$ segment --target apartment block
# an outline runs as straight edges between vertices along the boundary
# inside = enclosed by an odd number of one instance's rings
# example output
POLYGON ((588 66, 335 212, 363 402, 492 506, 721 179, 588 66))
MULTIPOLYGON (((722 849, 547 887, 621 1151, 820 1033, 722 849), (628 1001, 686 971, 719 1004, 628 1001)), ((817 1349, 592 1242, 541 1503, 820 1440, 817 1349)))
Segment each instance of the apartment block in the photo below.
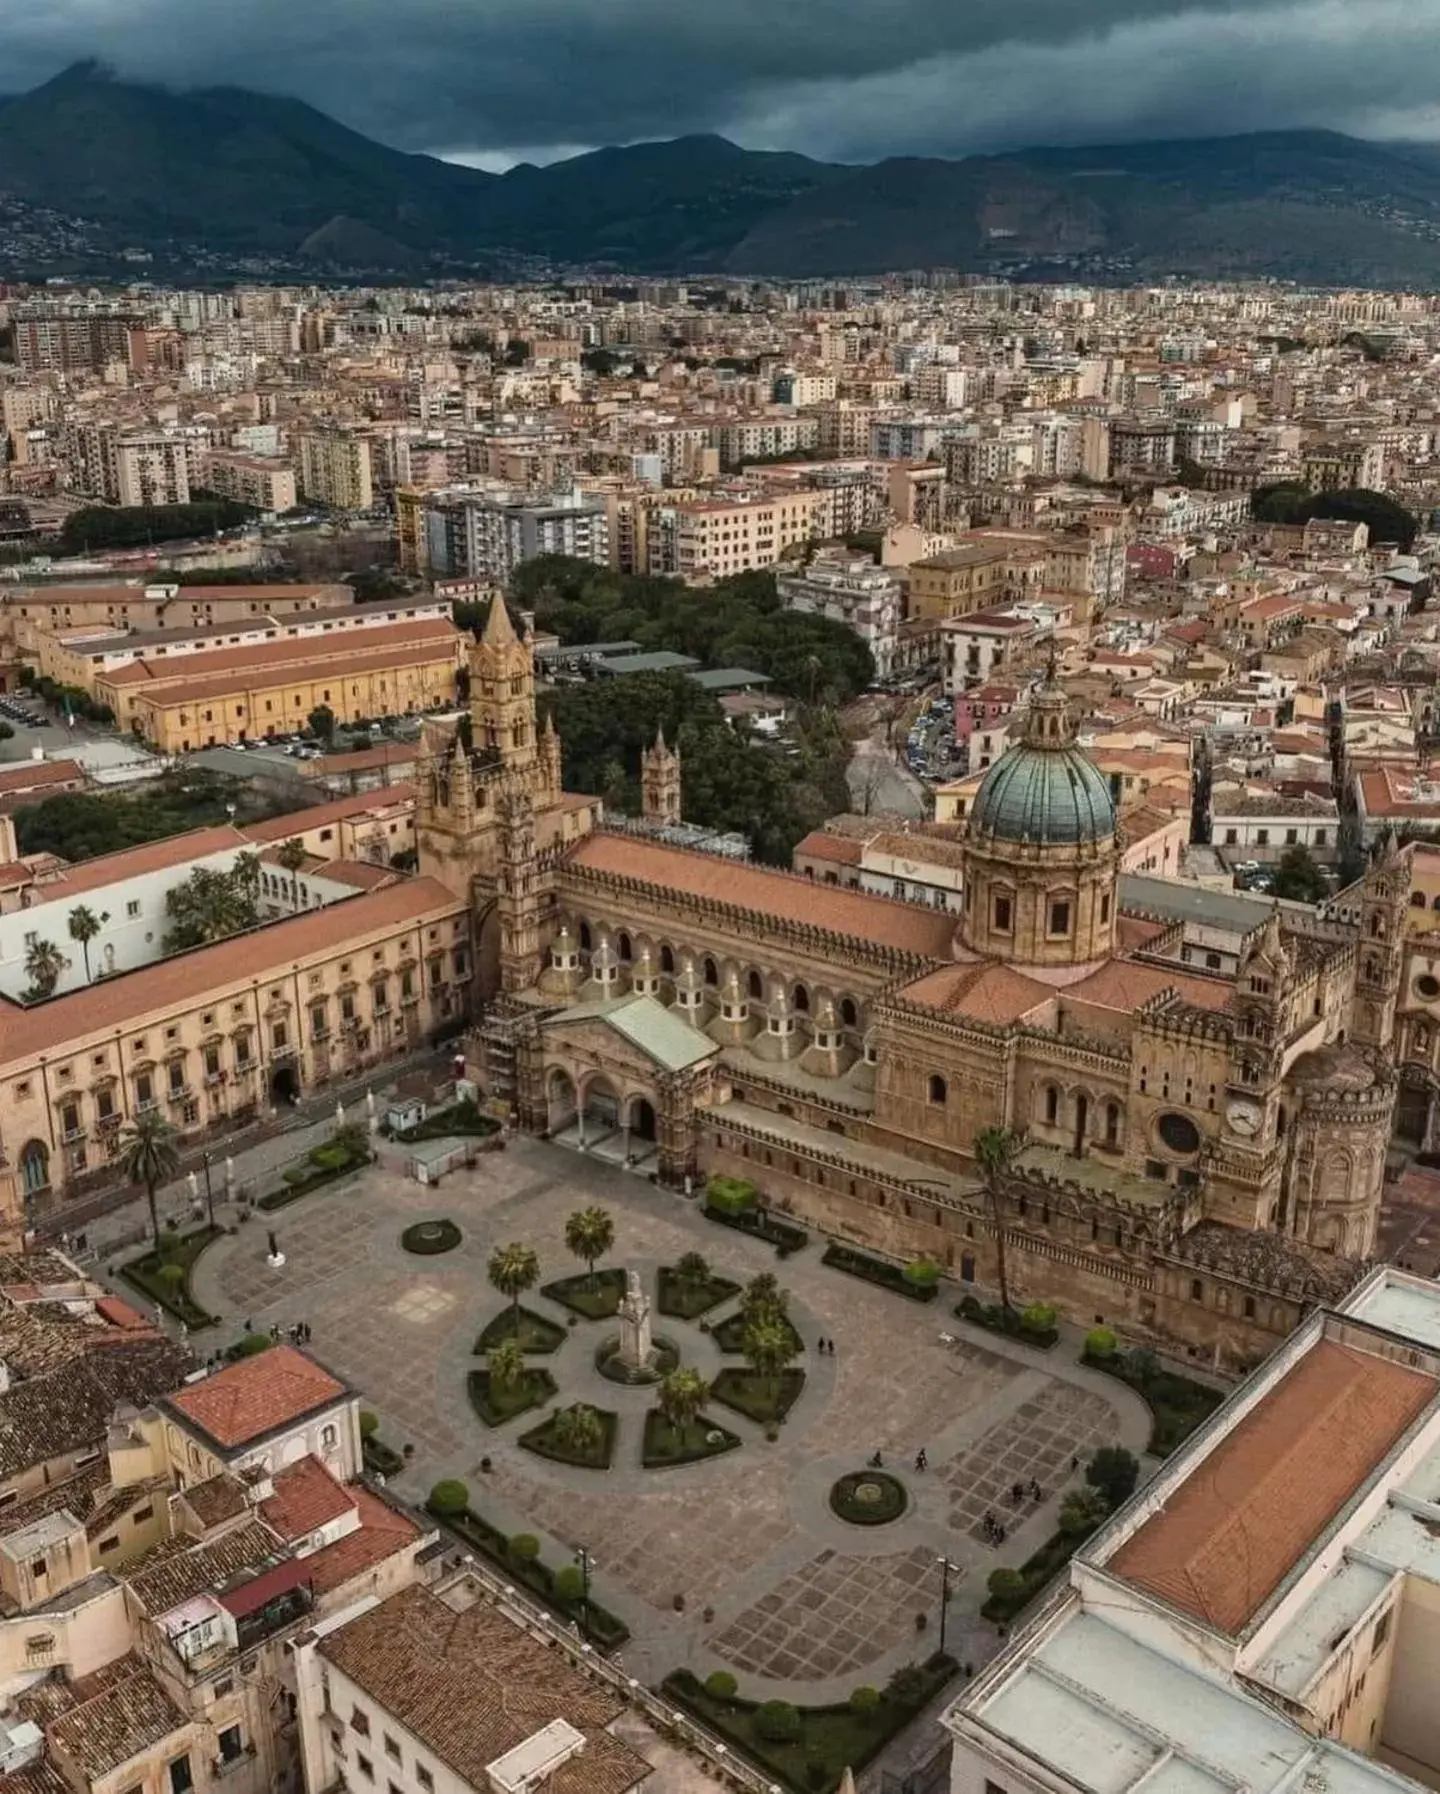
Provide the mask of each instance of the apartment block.
POLYGON ((335 510, 369 510, 374 502, 371 445, 367 438, 343 432, 327 431, 301 433, 297 439, 300 493, 307 500, 335 510))
POLYGON ((887 677, 892 669, 898 628, 903 614, 903 584, 896 570, 879 566, 867 556, 855 556, 844 550, 820 551, 802 572, 779 575, 776 584, 782 605, 803 614, 822 615, 851 629, 870 649, 878 678, 887 677))
POLYGON ((650 572, 703 581, 773 566, 785 552, 823 534, 830 506, 827 494, 803 489, 779 496, 729 502, 694 502, 656 508, 652 516, 649 538, 650 572))
POLYGON ((294 468, 283 459, 261 457, 237 452, 212 450, 201 458, 198 483, 218 496, 249 506, 265 514, 277 515, 295 507, 297 502, 297 483, 294 468))
POLYGON ((573 490, 546 497, 512 492, 496 494, 460 489, 428 495, 423 502, 424 529, 423 562, 425 570, 437 577, 465 577, 503 584, 523 563, 542 555, 561 554, 605 565, 609 563, 609 526, 604 498, 573 490))

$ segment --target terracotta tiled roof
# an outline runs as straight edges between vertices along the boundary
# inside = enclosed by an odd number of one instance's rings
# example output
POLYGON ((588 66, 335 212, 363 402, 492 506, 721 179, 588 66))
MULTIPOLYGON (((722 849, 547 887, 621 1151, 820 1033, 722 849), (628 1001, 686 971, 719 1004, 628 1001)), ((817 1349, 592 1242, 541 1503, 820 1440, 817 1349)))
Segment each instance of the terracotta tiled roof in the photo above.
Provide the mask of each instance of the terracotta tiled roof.
POLYGON ((227 1472, 222 1472, 184 1490, 184 1500, 201 1524, 208 1529, 245 1514, 248 1505, 244 1486, 227 1472))
POLYGON ((824 859, 850 865, 859 865, 863 843, 857 839, 817 830, 807 835, 794 849, 795 858, 807 857, 824 859))
POLYGON ((1323 1338, 1193 1469, 1159 1512, 1143 1524, 1110 1559, 1109 1568, 1127 1581, 1230 1636, 1243 1629, 1438 1391, 1436 1378, 1323 1338))
POLYGON ((256 1519, 204 1543, 177 1536, 160 1543, 121 1574, 149 1615, 159 1616, 244 1572, 258 1571, 287 1554, 278 1538, 256 1519))
POLYGON ((286 639, 173 656, 151 657, 130 662, 104 675, 106 682, 121 690, 176 691, 193 683, 234 685, 236 678, 253 678, 275 671, 283 675, 299 663, 314 671, 336 661, 352 662, 366 670, 388 664, 393 652, 422 648, 428 658, 437 649, 451 652, 460 635, 447 619, 422 619, 392 626, 286 639))
POLYGON ((1174 990, 1181 1001, 1204 1009, 1221 1010, 1228 1008, 1233 994, 1233 986, 1228 982, 1204 979, 1165 967, 1161 968, 1113 958, 1088 977, 1066 988, 1065 997, 1103 1008, 1132 1012, 1142 1003, 1168 988, 1174 990))
POLYGON ((0 770, 0 796, 17 792, 25 792, 72 783, 84 783, 85 775, 82 766, 76 761, 63 759, 44 762, 27 762, 0 770))
POLYGON ((264 1352, 242 1359, 198 1383, 189 1385, 167 1398, 166 1404, 223 1448, 236 1449, 347 1397, 346 1387, 295 1347, 279 1344, 264 1352))
POLYGON ((322 1639, 319 1650, 473 1789, 488 1785, 487 1766, 560 1717, 587 1735, 585 1750, 555 1771, 546 1784, 546 1794, 624 1794, 650 1774, 650 1766, 606 1730, 624 1709, 618 1698, 590 1683, 559 1655, 522 1631, 484 1602, 455 1613, 429 1590, 416 1586, 385 1601, 322 1639))
POLYGON ((259 1506, 266 1522, 284 1539, 291 1542, 305 1537, 354 1509, 355 1498, 314 1455, 307 1455, 275 1476, 273 1483, 274 1494, 259 1506))
POLYGON ((360 1526, 336 1541, 305 1558, 304 1562, 315 1593, 320 1595, 342 1587, 397 1552, 407 1548, 420 1536, 417 1527, 373 1493, 356 1486, 348 1491, 360 1518, 360 1526))
POLYGON ((398 783, 389 787, 351 795, 246 826, 242 832, 250 843, 278 842, 309 833, 316 829, 395 806, 402 807, 415 800, 416 787, 409 783, 398 783))
POLYGON ((105 1685, 91 1695, 84 1680, 74 1685, 75 1703, 70 1710, 46 1727, 47 1735, 92 1783, 144 1754, 173 1733, 187 1727, 188 1720, 140 1658, 132 1655, 111 1669, 125 1672, 108 1676, 105 1685))
POLYGON ((1015 1021, 1055 998, 1055 990, 1004 965, 986 963, 948 966, 927 975, 901 991, 903 1000, 962 1017, 1001 1026, 1015 1021))
MULTIPOLYGON (((164 685, 142 687, 134 695, 144 703, 161 708, 200 703, 209 698, 224 698, 233 692, 276 690, 298 678, 308 680, 329 676, 337 683, 354 673, 373 674, 422 664, 457 663, 453 640, 419 641, 378 654, 325 657, 298 665, 247 668, 238 667, 232 672, 201 676, 205 669, 196 666, 192 677, 164 685)), ((361 639, 358 635, 338 638, 352 643, 361 639)))
POLYGON ((194 1364, 189 1352, 167 1340, 139 1335, 130 1340, 106 1331, 108 1349, 87 1351, 77 1342, 75 1359, 50 1373, 13 1384, 0 1398, 0 1477, 9 1477, 52 1458, 102 1444, 114 1410, 123 1404, 144 1405, 177 1384, 194 1364))
POLYGON ((601 833, 588 837, 571 852, 566 865, 572 869, 628 878, 655 887, 657 891, 708 900, 762 916, 808 925, 824 932, 934 959, 950 959, 954 920, 943 912, 827 885, 802 876, 613 834, 601 833))
POLYGON ((246 984, 315 957, 329 958, 341 942, 359 947, 370 934, 385 933, 433 915, 459 912, 462 902, 435 879, 419 878, 347 899, 343 924, 330 909, 314 910, 71 993, 25 1010, 0 1000, 0 1052, 6 1065, 25 1061, 41 1051, 58 1056, 93 1035, 112 1031, 172 1005, 215 1000, 236 983, 246 984))

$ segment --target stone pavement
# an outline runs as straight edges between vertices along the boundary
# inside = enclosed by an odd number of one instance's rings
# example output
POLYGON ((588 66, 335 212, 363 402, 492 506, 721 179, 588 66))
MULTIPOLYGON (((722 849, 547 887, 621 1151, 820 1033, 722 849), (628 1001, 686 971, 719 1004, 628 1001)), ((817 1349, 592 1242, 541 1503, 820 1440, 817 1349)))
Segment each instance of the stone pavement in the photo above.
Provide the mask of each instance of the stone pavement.
MULTIPOLYGON (((651 1683, 673 1668, 735 1667, 747 1692, 815 1701, 839 1699, 937 1648, 941 1554, 953 1561, 947 1641, 955 1656, 978 1667, 999 1643, 995 1630, 978 1617, 986 1576, 999 1563, 1019 1564, 1052 1530, 1073 1458, 1111 1441, 1142 1451, 1150 1424, 1143 1403, 1121 1385, 1075 1364, 1068 1341, 1048 1356, 977 1331, 950 1317, 948 1301, 918 1305, 820 1264, 817 1243, 782 1264, 765 1244, 702 1220, 695 1205, 630 1173, 523 1138, 428 1189, 380 1167, 244 1224, 205 1253, 194 1276, 197 1300, 226 1320, 213 1342, 224 1345, 247 1325, 310 1323, 314 1355, 360 1389, 391 1445, 414 1448, 397 1490, 418 1501, 442 1475, 463 1476, 477 1508, 505 1532, 537 1532, 547 1561, 559 1565, 584 1546, 594 1559, 597 1596, 627 1621, 634 1637, 623 1653, 627 1673, 651 1683), (487 1282, 486 1263, 495 1244, 523 1240, 540 1254, 542 1283, 579 1269, 562 1243, 566 1216, 597 1201, 613 1213, 618 1238, 609 1262, 634 1268, 653 1296, 656 1269, 692 1249, 737 1281, 772 1270, 790 1291, 790 1312, 805 1344, 806 1386, 774 1444, 750 1421, 717 1406, 715 1415, 744 1440, 739 1450, 702 1464, 646 1472, 640 1465, 641 1426, 651 1395, 602 1380, 593 1352, 615 1323, 569 1323, 568 1312, 533 1290, 525 1303, 568 1327, 563 1345, 546 1360, 567 1401, 582 1399, 621 1415, 615 1465, 603 1474, 542 1461, 514 1442, 538 1414, 489 1430, 475 1414, 465 1392, 477 1334, 504 1304, 487 1282), (832 1482, 879 1451, 910 1492, 910 1509, 894 1524, 861 1529, 836 1518, 826 1500, 832 1482), (1006 1520, 1011 1534, 998 1552, 975 1535, 976 1520, 1014 1480, 1035 1477, 1045 1497, 1006 1520), (446 1215, 462 1228, 462 1246, 437 1258, 406 1255, 398 1236, 412 1221, 446 1215), (266 1263, 266 1234, 273 1224, 287 1261, 278 1272, 266 1263), (813 1352, 821 1334, 838 1344, 834 1358, 813 1352), (931 1468, 910 1468, 923 1445, 931 1468)), ((707 1378, 728 1361, 701 1326, 656 1315, 657 1326, 707 1378)))

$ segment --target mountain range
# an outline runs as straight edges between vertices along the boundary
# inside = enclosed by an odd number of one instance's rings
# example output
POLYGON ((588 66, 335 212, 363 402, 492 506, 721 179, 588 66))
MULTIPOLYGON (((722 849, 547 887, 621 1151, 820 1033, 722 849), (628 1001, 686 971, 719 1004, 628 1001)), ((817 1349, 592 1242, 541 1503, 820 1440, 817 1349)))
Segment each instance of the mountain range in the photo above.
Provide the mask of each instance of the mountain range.
POLYGON ((0 197, 88 222, 119 250, 284 262, 323 270, 414 273, 545 268, 808 277, 942 266, 1011 272, 1068 270, 1081 276, 1274 276, 1336 284, 1440 286, 1440 145, 1369 142, 1326 131, 1279 131, 1220 138, 1027 151, 959 159, 898 158, 860 167, 823 163, 797 154, 748 151, 716 135, 598 150, 541 168, 522 163, 501 176, 387 148, 299 101, 230 87, 179 92, 117 78, 95 64, 79 64, 32 91, 0 100, 0 197))

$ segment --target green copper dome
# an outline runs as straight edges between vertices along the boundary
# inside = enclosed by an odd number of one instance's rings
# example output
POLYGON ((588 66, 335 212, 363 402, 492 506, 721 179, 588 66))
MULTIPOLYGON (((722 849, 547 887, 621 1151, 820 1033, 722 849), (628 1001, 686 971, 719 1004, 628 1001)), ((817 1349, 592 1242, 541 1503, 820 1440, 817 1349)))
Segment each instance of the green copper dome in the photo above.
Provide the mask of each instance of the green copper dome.
POLYGON ((1043 845, 1097 842, 1114 836, 1117 816, 1107 779, 1077 744, 1063 692, 1050 681, 1034 694, 1025 717, 1020 738, 988 771, 976 794, 969 818, 970 833, 994 839, 1043 845))

